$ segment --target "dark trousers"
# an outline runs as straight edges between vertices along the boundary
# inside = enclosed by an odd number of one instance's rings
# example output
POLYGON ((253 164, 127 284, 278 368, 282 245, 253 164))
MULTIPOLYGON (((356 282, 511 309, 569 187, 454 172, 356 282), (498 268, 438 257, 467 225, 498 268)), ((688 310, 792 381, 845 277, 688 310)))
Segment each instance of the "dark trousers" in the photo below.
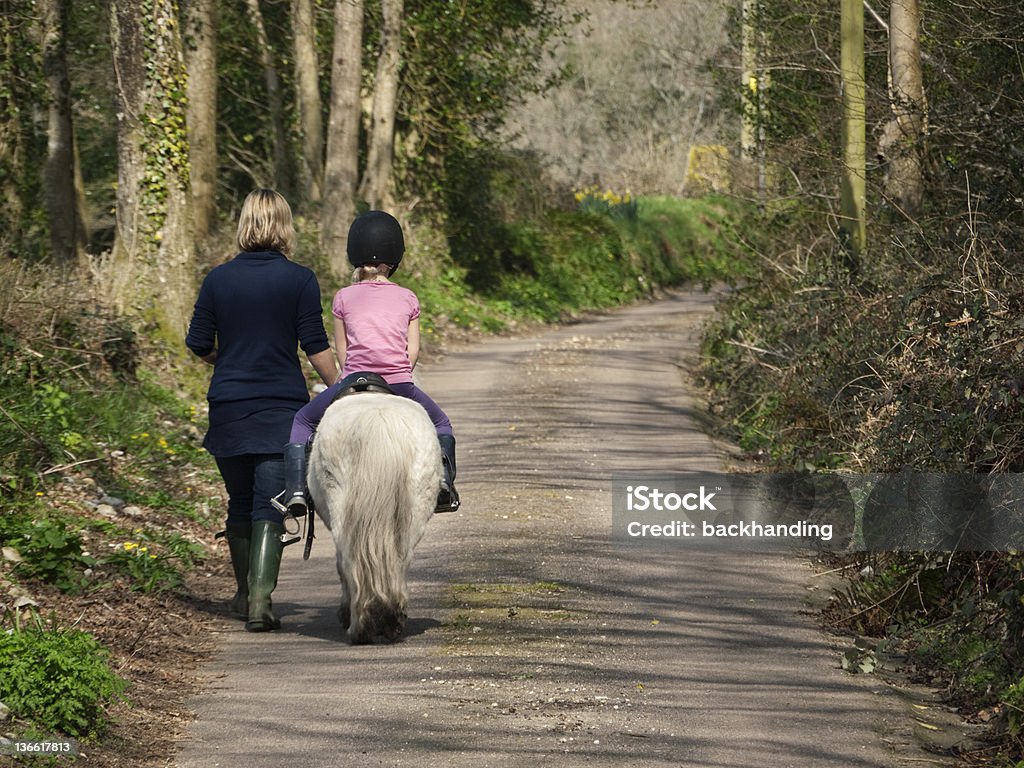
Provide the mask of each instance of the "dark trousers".
POLYGON ((257 521, 270 521, 281 523, 283 515, 270 504, 270 499, 281 492, 285 486, 283 454, 247 454, 233 457, 216 457, 217 466, 224 481, 229 498, 227 520, 228 524, 250 524, 257 521))

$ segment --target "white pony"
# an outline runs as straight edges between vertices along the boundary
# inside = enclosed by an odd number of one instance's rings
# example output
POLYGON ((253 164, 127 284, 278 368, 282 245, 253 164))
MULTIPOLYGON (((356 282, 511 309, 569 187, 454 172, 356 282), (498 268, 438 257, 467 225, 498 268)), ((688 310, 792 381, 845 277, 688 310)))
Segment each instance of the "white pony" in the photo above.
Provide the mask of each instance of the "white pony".
POLYGON ((378 636, 390 642, 400 637, 406 621, 407 575, 414 548, 422 537, 435 508, 442 471, 442 459, 436 431, 424 409, 415 401, 395 395, 371 391, 345 395, 329 406, 318 427, 310 458, 308 485, 318 515, 333 534, 342 595, 338 616, 352 644, 372 643, 378 636))

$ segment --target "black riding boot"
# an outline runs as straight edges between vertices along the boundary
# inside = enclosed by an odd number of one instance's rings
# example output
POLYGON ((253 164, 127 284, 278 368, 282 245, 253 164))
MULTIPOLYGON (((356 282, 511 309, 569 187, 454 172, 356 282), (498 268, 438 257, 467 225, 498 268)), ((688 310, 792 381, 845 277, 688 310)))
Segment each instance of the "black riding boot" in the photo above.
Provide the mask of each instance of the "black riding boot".
POLYGON ((460 499, 454 485, 456 474, 455 445, 455 439, 453 435, 439 433, 438 438, 442 452, 442 459, 444 472, 438 497, 435 513, 456 511, 460 505, 460 499))
POLYGON ((297 518, 301 518, 307 514, 306 483, 306 443, 291 443, 286 445, 284 451, 285 473, 285 487, 283 505, 291 515, 297 518))

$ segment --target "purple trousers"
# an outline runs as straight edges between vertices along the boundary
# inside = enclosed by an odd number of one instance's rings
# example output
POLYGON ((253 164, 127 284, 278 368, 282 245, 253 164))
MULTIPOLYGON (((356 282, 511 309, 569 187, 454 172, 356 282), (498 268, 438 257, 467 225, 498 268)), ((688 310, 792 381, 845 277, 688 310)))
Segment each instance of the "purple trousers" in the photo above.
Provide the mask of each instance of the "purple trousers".
MULTIPOLYGON (((290 443, 306 443, 315 431, 327 408, 333 402, 341 384, 335 384, 320 393, 311 401, 297 412, 294 418, 289 440, 290 443)), ((453 430, 450 420, 441 408, 427 395, 412 383, 388 384, 395 394, 415 401, 423 407, 432 421, 438 434, 453 435, 453 430)))

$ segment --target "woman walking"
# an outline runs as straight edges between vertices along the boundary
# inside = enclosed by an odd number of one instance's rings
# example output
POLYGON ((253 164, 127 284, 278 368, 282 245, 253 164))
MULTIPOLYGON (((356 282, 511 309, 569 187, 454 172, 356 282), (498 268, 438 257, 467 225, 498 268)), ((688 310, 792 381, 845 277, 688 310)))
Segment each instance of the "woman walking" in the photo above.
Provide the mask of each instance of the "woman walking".
POLYGON ((247 619, 246 629, 253 631, 275 630, 281 625, 272 612, 271 594, 276 587, 282 552, 282 515, 270 502, 284 484, 283 446, 288 440, 294 414, 310 400, 297 352, 300 347, 327 386, 337 380, 337 368, 324 326, 318 281, 312 271, 289 260, 296 241, 291 210, 285 198, 271 189, 255 189, 244 201, 237 226, 238 255, 209 272, 200 289, 185 344, 190 350, 214 368, 208 392, 209 426, 203 445, 214 457, 228 493, 226 534, 238 589, 230 604, 233 613, 247 619))

